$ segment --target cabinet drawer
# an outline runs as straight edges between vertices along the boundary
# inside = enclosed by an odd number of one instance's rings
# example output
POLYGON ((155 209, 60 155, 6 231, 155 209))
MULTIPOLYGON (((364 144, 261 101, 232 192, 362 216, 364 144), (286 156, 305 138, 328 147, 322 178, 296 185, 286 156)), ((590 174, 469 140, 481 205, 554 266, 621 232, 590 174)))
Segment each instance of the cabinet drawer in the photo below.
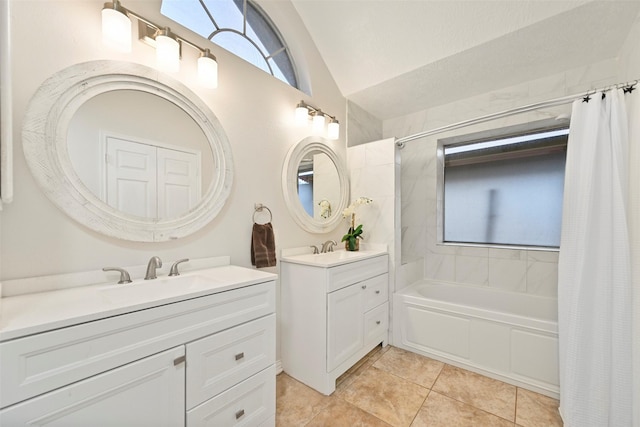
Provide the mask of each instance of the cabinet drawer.
POLYGON ((164 350, 275 312, 275 282, 264 283, 174 303, 43 333, 6 342, 0 344, 2 389, 0 396, 1 408, 114 368, 164 350))
POLYGON ((388 274, 384 274, 364 281, 359 284, 360 286, 364 286, 365 294, 365 311, 368 311, 380 305, 388 300, 388 274))
POLYGON ((364 338, 365 345, 371 344, 373 340, 382 334, 388 331, 388 303, 385 303, 365 313, 364 320, 365 335, 364 338))
POLYGON ((328 269, 327 286, 327 292, 332 292, 350 285, 388 272, 388 255, 385 254, 380 256, 338 266, 328 269))
POLYGON ((275 313, 263 318, 238 326, 188 344, 186 348, 187 360, 187 410, 220 393, 256 373, 275 363, 275 313))
POLYGON ((187 427, 251 426, 267 425, 266 421, 274 419, 275 411, 275 365, 271 366, 219 395, 188 411, 187 418, 187 427))

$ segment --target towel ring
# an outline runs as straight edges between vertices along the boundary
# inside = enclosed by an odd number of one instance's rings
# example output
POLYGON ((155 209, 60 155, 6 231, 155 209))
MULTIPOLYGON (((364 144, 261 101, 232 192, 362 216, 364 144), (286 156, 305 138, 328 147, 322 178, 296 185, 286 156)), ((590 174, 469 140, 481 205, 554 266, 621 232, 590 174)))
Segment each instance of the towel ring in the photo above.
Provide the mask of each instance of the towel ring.
POLYGON ((253 215, 253 222, 256 223, 256 214, 263 211, 265 209, 268 211, 269 215, 269 220, 264 224, 271 222, 273 218, 271 210, 266 206, 262 204, 255 204, 255 209, 253 215))

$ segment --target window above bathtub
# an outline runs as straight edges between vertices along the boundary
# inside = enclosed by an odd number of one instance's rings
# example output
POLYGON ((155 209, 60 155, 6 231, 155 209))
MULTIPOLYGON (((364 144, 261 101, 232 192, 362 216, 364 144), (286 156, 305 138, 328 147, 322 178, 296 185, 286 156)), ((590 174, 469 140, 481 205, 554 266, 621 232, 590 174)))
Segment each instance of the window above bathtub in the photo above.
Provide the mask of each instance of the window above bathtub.
POLYGON ((569 123, 552 120, 533 123, 438 140, 438 231, 440 243, 535 248, 558 248, 560 243, 564 178, 569 123))

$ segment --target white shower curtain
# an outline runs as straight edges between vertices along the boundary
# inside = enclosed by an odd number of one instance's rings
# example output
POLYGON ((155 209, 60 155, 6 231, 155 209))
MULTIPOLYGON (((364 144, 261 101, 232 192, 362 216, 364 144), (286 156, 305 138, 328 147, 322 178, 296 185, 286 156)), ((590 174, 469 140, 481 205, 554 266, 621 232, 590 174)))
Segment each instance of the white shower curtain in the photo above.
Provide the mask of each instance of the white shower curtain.
POLYGON ((638 373, 638 303, 639 299, 638 261, 638 229, 640 198, 637 194, 640 164, 638 132, 639 110, 628 116, 626 102, 637 104, 638 93, 623 94, 622 89, 592 95, 589 102, 575 101, 573 106, 566 167, 561 244, 560 248, 558 293, 560 348, 560 410, 566 427, 623 427, 640 425, 635 407, 640 404, 638 373))

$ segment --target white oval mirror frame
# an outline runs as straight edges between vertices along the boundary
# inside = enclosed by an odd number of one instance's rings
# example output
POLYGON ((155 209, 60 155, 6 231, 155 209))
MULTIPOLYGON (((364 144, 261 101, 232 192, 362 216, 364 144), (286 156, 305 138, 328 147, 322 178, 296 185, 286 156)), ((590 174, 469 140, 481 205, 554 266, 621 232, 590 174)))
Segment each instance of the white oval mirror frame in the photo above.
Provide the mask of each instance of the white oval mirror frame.
POLYGON ((22 133, 24 154, 32 174, 47 196, 64 212, 72 218, 87 227, 108 236, 132 241, 153 242, 172 240, 192 234, 213 220, 223 207, 230 193, 233 179, 233 163, 231 149, 226 135, 216 116, 199 97, 183 84, 151 68, 139 64, 117 61, 91 61, 71 66, 58 72, 45 81, 37 90, 30 102, 24 120, 22 133), (183 215, 168 219, 147 219, 125 214, 108 205, 95 196, 79 179, 71 163, 67 149, 67 130, 71 119, 79 107, 87 100, 101 93, 123 89, 143 91, 159 96, 183 109, 201 128, 209 142, 214 159, 215 176, 214 183, 203 196, 199 204, 183 215))
POLYGON ((292 147, 286 155, 283 168, 282 187, 286 204, 295 222, 306 231, 313 233, 326 233, 335 229, 343 219, 341 214, 348 204, 349 196, 349 187, 348 174, 346 168, 337 155, 329 146, 329 141, 318 137, 307 137, 292 147), (314 151, 318 151, 328 156, 335 166, 338 174, 340 190, 340 197, 337 206, 332 209, 336 213, 327 219, 315 219, 308 214, 300 201, 297 189, 298 177, 298 168, 303 158, 314 151))

